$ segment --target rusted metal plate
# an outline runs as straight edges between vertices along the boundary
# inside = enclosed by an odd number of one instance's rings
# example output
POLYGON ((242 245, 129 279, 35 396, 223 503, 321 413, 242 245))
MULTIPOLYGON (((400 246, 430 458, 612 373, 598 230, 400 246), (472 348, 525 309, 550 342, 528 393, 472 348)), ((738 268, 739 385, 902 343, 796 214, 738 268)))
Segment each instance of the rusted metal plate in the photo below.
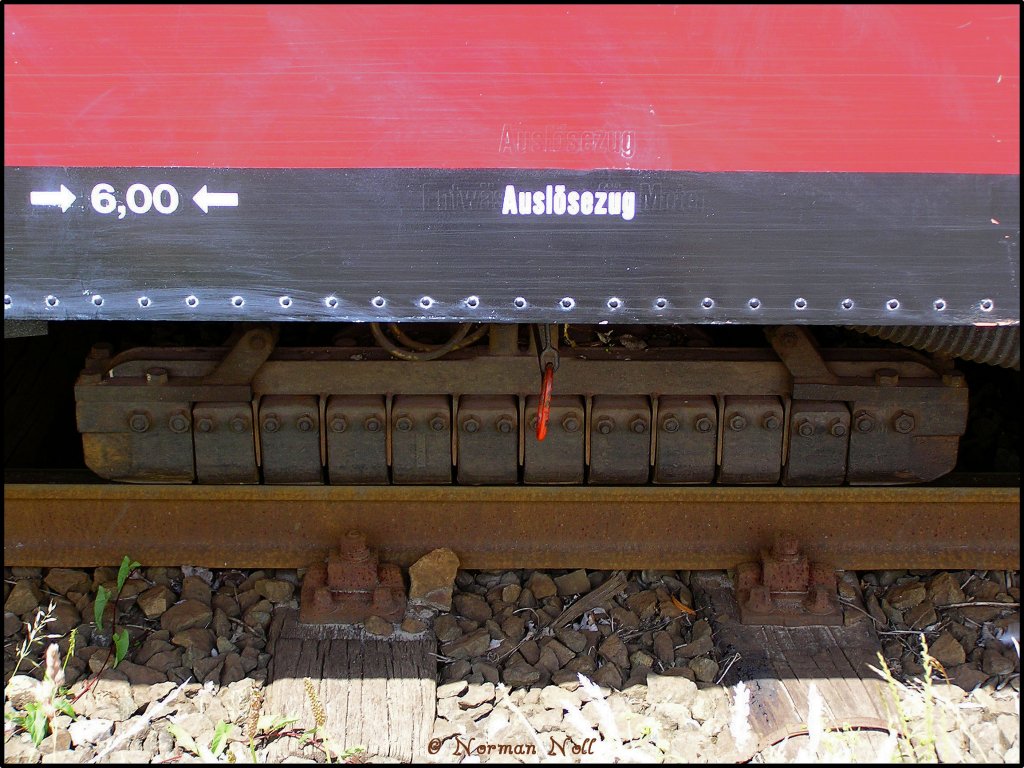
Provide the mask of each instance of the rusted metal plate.
POLYGON ((197 482, 205 484, 259 483, 259 474, 255 452, 252 406, 249 402, 239 403, 196 403, 193 409, 195 459, 197 482))
POLYGON ((651 404, 646 396, 594 396, 592 403, 590 425, 590 470, 588 479, 591 484, 642 484, 647 482, 650 472, 651 440, 651 404))
POLYGON ((834 403, 822 401, 794 401, 790 406, 789 427, 788 458, 783 471, 783 483, 787 485, 841 485, 845 479, 850 432, 850 413, 845 403, 834 403))
POLYGON ((532 395, 526 399, 525 410, 525 434, 524 483, 529 484, 578 484, 583 482, 585 473, 585 410, 583 397, 564 395, 552 397, 548 432, 544 440, 540 442, 536 436, 538 398, 532 395))
POLYGON ((440 395, 403 395, 394 397, 391 416, 392 438, 392 481, 397 484, 446 484, 452 481, 451 404, 449 397, 440 395))
POLYGON ((1020 488, 926 488, 516 487, 396 487, 154 486, 104 485, 4 485, 4 560, 6 565, 88 567, 118 562, 126 553, 148 565, 189 563, 211 567, 307 567, 352 529, 363 531, 382 559, 405 567, 433 548, 451 547, 465 568, 555 567, 720 569, 733 567, 770 545, 778 531, 800 531, 802 549, 811 559, 847 569, 912 568, 1020 568, 1020 488))
POLYGON ((722 483, 755 484, 776 483, 780 478, 783 446, 783 406, 778 397, 738 396, 728 396, 724 398, 722 440, 722 454, 718 480, 722 483))
POLYGON ((511 395, 481 396, 471 396, 460 397, 458 418, 457 479, 460 484, 473 485, 493 484, 502 485, 516 484, 519 476, 519 424, 517 399, 511 395))
POLYGON ((689 397, 665 396, 658 400, 658 430, 653 481, 658 484, 713 483, 717 464, 716 453, 718 430, 717 407, 714 398, 707 396, 693 396, 689 397))
POLYGON ((262 397, 259 408, 259 429, 263 474, 265 482, 275 484, 314 484, 322 482, 318 398, 311 396, 278 396, 262 397))
POLYGON ((325 415, 328 478, 330 483, 336 485, 349 483, 362 484, 388 484, 386 403, 383 395, 362 396, 332 396, 327 399, 325 415))

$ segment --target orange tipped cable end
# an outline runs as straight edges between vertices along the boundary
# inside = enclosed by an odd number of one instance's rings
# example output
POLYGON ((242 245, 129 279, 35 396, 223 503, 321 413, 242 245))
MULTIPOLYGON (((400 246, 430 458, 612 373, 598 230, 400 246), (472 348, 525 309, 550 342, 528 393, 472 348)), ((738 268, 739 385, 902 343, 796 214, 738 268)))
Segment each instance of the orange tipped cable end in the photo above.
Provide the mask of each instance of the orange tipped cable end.
POLYGON ((551 401, 553 386, 553 379, 554 369, 550 362, 546 367, 543 375, 539 406, 538 410, 537 433, 537 437, 538 441, 542 441, 546 438, 548 419, 549 421, 551 401))

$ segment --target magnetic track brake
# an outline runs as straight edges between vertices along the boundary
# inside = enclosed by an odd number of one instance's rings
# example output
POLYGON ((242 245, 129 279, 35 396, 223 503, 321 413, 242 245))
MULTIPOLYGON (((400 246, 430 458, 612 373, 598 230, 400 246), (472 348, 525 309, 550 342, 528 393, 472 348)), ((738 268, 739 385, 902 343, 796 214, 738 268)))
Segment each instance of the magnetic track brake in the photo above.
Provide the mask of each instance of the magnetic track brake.
POLYGON ((141 483, 400 484, 777 484, 791 485, 902 484, 930 481, 953 469, 967 417, 967 391, 960 373, 934 370, 925 358, 906 350, 851 349, 819 351, 807 330, 795 326, 766 329, 772 349, 648 349, 642 354, 578 349, 560 349, 545 439, 538 440, 538 351, 519 351, 515 326, 493 326, 489 346, 470 347, 429 362, 396 360, 377 348, 277 348, 275 330, 263 326, 247 331, 232 348, 136 348, 112 358, 109 347, 95 346, 74 389, 87 466, 106 479, 141 483))

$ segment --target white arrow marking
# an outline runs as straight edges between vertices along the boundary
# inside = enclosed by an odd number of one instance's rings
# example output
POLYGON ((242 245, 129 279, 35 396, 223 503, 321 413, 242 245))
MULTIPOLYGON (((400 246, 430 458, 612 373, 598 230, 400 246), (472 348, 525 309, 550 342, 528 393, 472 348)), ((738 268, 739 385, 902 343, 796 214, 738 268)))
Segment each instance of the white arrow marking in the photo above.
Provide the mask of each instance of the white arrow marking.
POLYGON ((206 184, 193 196, 193 201, 202 209, 204 213, 208 213, 209 207, 219 206, 228 207, 238 207, 238 193, 215 193, 209 192, 206 184))
POLYGON ((75 201, 76 197, 67 187, 62 184, 59 191, 31 191, 30 196, 31 205, 50 206, 60 206, 63 213, 67 211, 75 201))

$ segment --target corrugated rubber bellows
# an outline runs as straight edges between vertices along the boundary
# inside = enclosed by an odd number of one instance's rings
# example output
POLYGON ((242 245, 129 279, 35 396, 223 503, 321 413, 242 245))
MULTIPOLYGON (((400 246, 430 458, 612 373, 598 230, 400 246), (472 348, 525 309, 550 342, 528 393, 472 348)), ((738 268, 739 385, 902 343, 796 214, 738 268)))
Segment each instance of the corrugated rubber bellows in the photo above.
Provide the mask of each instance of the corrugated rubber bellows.
POLYGON ((1020 325, 999 327, 953 326, 940 327, 926 326, 850 326, 853 330, 924 351, 941 354, 981 363, 1020 370, 1020 325))

